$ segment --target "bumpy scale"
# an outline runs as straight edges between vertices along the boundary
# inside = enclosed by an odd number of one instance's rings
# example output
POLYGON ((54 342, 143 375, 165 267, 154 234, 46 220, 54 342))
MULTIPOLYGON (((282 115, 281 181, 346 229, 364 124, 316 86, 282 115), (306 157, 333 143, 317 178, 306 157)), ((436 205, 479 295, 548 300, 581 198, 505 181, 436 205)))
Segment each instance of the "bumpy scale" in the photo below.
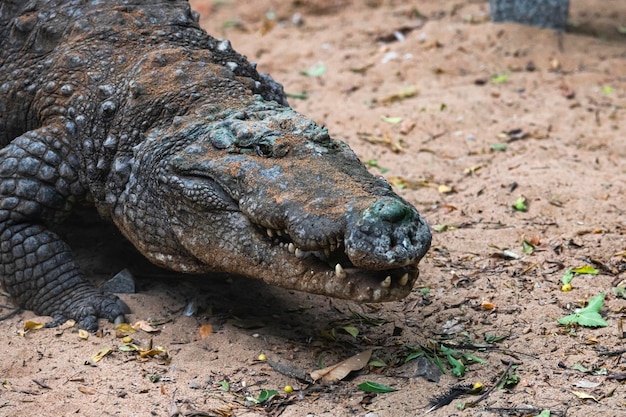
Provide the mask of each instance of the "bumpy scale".
POLYGON ((432 235, 415 208, 395 194, 384 180, 371 175, 345 143, 331 139, 326 130, 289 108, 281 86, 232 49, 229 42, 206 35, 185 1, 80 1, 43 0, 26 2, 6 1, 0 2, 0 187, 0 280, 21 306, 53 317, 53 325, 72 317, 84 328, 96 330, 98 318, 117 319, 129 310, 116 296, 101 293, 87 282, 75 264, 69 247, 49 228, 67 217, 77 202, 92 202, 102 217, 112 220, 126 237, 154 264, 188 273, 220 271, 249 276, 282 287, 360 301, 390 301, 407 296, 418 275, 417 264, 429 248, 432 235))

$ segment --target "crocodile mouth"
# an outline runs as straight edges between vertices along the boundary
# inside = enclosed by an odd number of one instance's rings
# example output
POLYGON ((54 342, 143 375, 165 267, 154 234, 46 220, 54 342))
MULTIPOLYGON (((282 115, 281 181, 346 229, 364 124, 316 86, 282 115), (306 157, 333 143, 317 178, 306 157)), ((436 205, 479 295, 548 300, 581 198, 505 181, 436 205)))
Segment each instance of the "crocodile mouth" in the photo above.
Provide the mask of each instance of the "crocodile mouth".
POLYGON ((291 238, 288 231, 284 229, 277 229, 255 224, 255 228, 263 237, 267 244, 289 254, 299 262, 310 269, 311 276, 322 271, 330 286, 338 290, 333 291, 337 297, 351 299, 357 301, 390 301, 403 298, 409 294, 419 275, 419 270, 416 264, 395 268, 380 270, 375 270, 360 268, 353 265, 346 253, 343 237, 339 236, 328 238, 327 245, 313 245, 304 250, 291 238))
MULTIPOLYGON (((332 217, 321 217, 318 222, 308 219, 306 227, 315 228, 309 237, 303 230, 290 231, 287 227, 278 225, 291 221, 258 214, 263 210, 258 206, 251 205, 236 187, 229 187, 207 174, 194 169, 187 169, 177 173, 177 181, 171 181, 183 193, 172 208, 173 217, 180 225, 172 227, 181 244, 197 259, 212 270, 235 273, 262 280, 268 284, 290 289, 360 302, 385 302, 403 299, 410 293, 419 275, 418 262, 421 256, 387 263, 369 262, 370 267, 360 263, 370 250, 377 250, 376 246, 364 245, 358 250, 359 262, 350 260, 350 253, 354 251, 354 236, 347 240, 349 230, 339 225, 333 226, 332 217), (211 221, 198 221, 197 208, 204 206, 204 195, 220 197, 220 211, 214 207, 205 210, 211 221), (224 231, 220 238, 212 225, 221 223, 224 231), (231 239, 237 235, 241 240, 237 244, 231 239), (228 232, 228 227, 238 232, 228 232), (188 200, 191 206, 186 208, 188 200), (246 230, 249 236, 245 239, 246 230)), ((296 227, 304 229, 303 223, 296 223, 296 227)))

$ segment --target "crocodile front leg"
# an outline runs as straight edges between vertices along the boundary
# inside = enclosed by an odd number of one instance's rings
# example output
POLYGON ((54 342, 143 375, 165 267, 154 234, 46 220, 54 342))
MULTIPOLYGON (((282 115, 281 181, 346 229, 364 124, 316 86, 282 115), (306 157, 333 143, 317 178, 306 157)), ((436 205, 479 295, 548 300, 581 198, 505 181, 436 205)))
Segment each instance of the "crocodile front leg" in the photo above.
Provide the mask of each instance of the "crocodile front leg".
POLYGON ((98 329, 98 317, 113 321, 129 311, 128 307, 114 295, 104 294, 85 281, 82 273, 76 266, 69 246, 47 227, 67 214, 71 206, 71 201, 86 194, 78 179, 78 160, 60 138, 63 134, 60 129, 43 127, 18 137, 0 152, 0 280, 6 290, 23 308, 34 310, 37 314, 53 316, 50 326, 58 325, 68 319, 76 320, 80 328, 92 331, 98 329))

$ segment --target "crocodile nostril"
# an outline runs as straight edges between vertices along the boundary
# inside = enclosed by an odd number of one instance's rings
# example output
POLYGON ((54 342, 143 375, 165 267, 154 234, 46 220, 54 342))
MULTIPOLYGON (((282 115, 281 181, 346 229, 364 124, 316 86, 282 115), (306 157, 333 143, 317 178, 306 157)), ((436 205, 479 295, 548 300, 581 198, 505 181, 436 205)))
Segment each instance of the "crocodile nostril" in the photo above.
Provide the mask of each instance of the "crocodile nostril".
POLYGON ((409 207, 398 200, 380 200, 371 206, 371 209, 379 216, 381 220, 393 223, 397 223, 402 221, 409 216, 412 211, 409 207))

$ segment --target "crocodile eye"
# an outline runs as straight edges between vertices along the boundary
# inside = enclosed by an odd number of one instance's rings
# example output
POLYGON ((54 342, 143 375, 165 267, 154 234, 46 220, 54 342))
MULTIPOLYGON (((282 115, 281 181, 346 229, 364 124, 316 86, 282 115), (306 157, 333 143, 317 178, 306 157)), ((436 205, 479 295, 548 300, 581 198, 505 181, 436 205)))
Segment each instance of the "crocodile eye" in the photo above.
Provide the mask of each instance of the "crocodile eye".
POLYGON ((259 144, 254 146, 257 154, 261 157, 271 157, 273 153, 273 149, 271 145, 267 144, 259 144))

